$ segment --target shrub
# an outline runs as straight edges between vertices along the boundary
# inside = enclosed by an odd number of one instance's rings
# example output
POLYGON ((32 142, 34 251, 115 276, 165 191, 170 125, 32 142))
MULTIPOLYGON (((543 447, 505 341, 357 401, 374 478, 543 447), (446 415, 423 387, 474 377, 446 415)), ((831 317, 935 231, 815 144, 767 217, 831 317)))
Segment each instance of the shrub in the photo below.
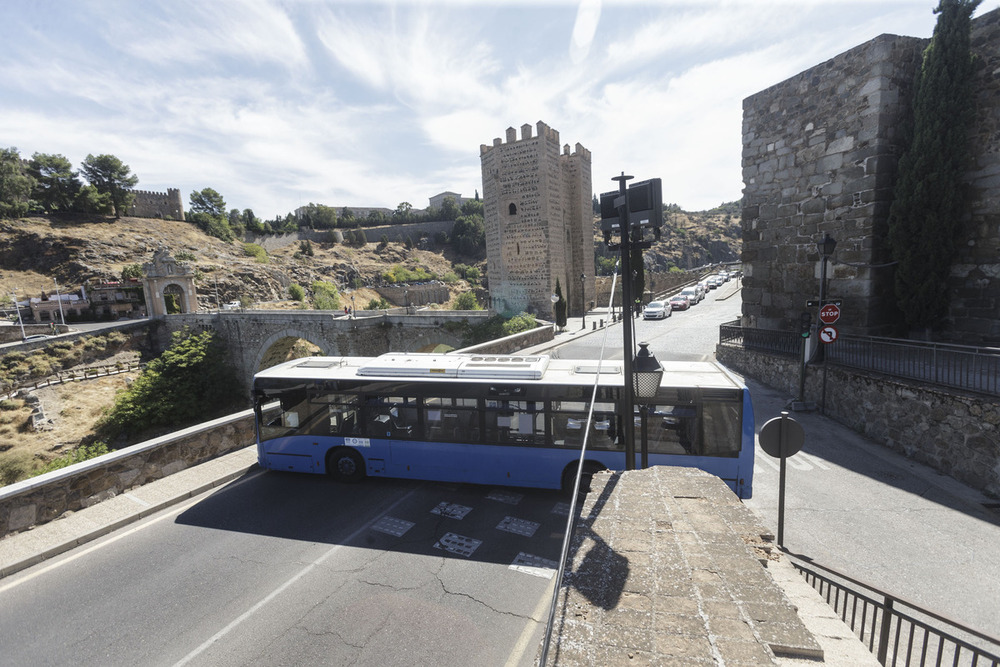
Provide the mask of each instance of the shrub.
POLYGON ((297 301, 302 302, 305 297, 305 291, 303 287, 293 282, 288 288, 288 293, 291 299, 297 301))
POLYGON ((175 259, 179 261, 194 261, 197 259, 193 253, 185 251, 180 251, 174 254, 175 259))
POLYGON ((453 307, 454 310, 482 310, 483 308, 479 303, 474 293, 472 292, 466 292, 459 295, 455 300, 453 307))
POLYGON ((243 251, 246 256, 254 257, 256 262, 266 264, 270 261, 269 260, 266 250, 258 244, 250 243, 243 243, 243 251))
POLYGON ((378 300, 374 299, 370 300, 365 309, 368 310, 383 310, 388 309, 391 307, 384 297, 380 297, 378 300))
POLYGON ((0 456, 0 486, 4 486, 15 483, 29 476, 32 468, 31 458, 28 454, 21 453, 15 454, 9 453, 4 455, 0 456))
POLYGON ((339 310, 340 306, 340 296, 335 284, 324 281, 314 281, 311 286, 313 294, 313 305, 316 310, 339 310))
POLYGON ((109 453, 109 448, 104 442, 95 442, 88 445, 81 445, 61 456, 55 459, 34 473, 34 475, 38 475, 63 468, 109 453))

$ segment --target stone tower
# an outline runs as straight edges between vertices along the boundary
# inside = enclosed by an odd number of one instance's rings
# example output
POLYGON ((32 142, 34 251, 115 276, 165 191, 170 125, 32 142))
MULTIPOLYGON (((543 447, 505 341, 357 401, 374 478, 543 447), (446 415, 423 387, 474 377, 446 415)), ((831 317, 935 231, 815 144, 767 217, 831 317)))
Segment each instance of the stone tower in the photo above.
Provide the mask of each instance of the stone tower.
POLYGON ((506 144, 496 137, 492 146, 481 145, 481 157, 487 252, 487 269, 492 307, 500 313, 511 315, 523 311, 554 318, 552 296, 558 279, 571 316, 579 316, 594 297, 594 238, 590 152, 577 142, 572 153, 568 144, 560 152, 559 133, 539 120, 535 137, 529 124, 522 125, 520 141, 513 127, 506 130, 506 144))

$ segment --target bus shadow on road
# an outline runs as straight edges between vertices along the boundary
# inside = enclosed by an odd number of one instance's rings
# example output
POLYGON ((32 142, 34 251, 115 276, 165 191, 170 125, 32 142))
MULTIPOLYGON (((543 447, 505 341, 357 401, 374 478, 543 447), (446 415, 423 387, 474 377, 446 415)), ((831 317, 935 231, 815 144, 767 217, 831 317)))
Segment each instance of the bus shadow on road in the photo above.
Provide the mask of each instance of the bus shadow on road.
MULTIPOLYGON (((520 562, 528 572, 536 570, 549 577, 557 566, 569 512, 569 498, 560 491, 369 478, 358 484, 341 484, 326 477, 290 473, 270 472, 262 474, 251 473, 217 491, 176 517, 177 524, 307 542, 505 564, 513 567, 520 562)), ((594 518, 601 505, 590 511, 589 521, 594 518)))

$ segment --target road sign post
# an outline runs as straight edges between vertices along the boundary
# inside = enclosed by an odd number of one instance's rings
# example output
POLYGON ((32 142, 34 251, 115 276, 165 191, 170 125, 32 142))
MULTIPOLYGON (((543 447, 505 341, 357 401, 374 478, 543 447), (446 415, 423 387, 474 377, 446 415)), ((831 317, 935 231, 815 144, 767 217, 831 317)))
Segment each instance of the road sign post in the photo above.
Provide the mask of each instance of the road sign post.
POLYGON ((804 431, 801 425, 789 416, 787 411, 782 411, 781 417, 773 418, 762 426, 758 437, 760 445, 764 452, 780 460, 779 481, 777 545, 783 547, 785 491, 786 459, 800 451, 804 443, 804 431))

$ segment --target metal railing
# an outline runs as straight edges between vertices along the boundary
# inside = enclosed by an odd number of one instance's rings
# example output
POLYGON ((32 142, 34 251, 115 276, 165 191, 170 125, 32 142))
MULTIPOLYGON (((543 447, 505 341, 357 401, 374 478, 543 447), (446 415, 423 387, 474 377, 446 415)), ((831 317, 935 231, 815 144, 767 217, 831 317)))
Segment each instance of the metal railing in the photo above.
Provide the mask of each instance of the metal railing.
POLYGON ((951 665, 955 667, 1000 667, 1000 640, 962 625, 952 620, 919 607, 812 561, 803 556, 785 551, 792 559, 792 564, 818 592, 883 665, 951 665), (808 561, 808 566, 798 561, 808 561))
POLYGON ((738 321, 720 324, 720 344, 739 346, 745 349, 761 351, 784 356, 801 357, 802 338, 793 332, 764 329, 743 328, 738 321))
MULTIPOLYGON (((1000 396, 1000 348, 989 348, 885 338, 841 335, 835 343, 821 347, 829 362, 840 366, 854 368, 992 396, 1000 396)), ((763 329, 742 328, 737 321, 720 325, 720 344, 789 357, 800 357, 802 340, 795 332, 763 329)))

